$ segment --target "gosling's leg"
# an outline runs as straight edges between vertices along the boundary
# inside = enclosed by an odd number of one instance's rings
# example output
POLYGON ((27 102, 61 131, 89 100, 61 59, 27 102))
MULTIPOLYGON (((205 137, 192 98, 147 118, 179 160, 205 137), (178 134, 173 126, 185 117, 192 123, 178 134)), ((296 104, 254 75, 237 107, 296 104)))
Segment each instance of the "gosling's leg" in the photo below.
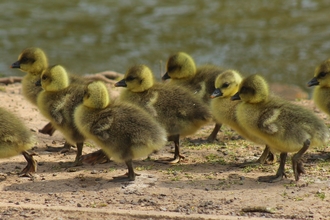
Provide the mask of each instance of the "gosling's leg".
POLYGON ((301 173, 303 173, 304 175, 305 172, 302 161, 301 160, 302 155, 307 151, 310 145, 310 140, 306 140, 304 143, 303 148, 300 149, 297 153, 293 155, 292 160, 292 166, 294 173, 296 182, 297 180, 298 182, 301 173))
POLYGON ((158 162, 168 164, 172 164, 179 163, 181 160, 182 159, 186 158, 180 154, 180 147, 179 142, 180 136, 178 135, 171 135, 173 136, 169 136, 168 139, 169 141, 173 141, 175 145, 175 149, 174 158, 172 159, 165 159, 155 161, 158 162))
POLYGON ((39 132, 43 134, 49 134, 47 135, 52 136, 55 131, 56 130, 50 122, 49 123, 45 125, 42 129, 39 129, 39 132))
POLYGON ((275 159, 275 155, 271 152, 267 144, 262 154, 257 161, 258 163, 263 164, 273 163, 275 159))
POLYGON ((83 142, 78 143, 76 144, 77 148, 77 150, 76 157, 74 162, 76 165, 77 166, 82 165, 81 161, 80 160, 81 155, 82 157, 83 142))
POLYGON ((283 179, 283 176, 286 177, 285 170, 285 165, 287 154, 288 153, 281 153, 280 156, 280 165, 276 174, 277 175, 267 176, 262 176, 258 178, 258 181, 261 182, 268 182, 272 183, 277 182, 283 179))
POLYGON ((110 160, 108 156, 102 151, 104 150, 99 150, 94 152, 93 152, 89 154, 82 155, 80 158, 80 161, 83 163, 87 163, 93 165, 97 164, 98 163, 105 163, 110 162, 110 160))
POLYGON ((81 166, 82 165, 82 161, 80 159, 81 155, 82 157, 83 142, 79 142, 81 143, 76 143, 77 149, 76 157, 74 162, 61 163, 61 166, 65 168, 73 167, 77 166, 81 166))
POLYGON ((140 174, 135 173, 134 170, 132 163, 132 160, 125 161, 126 164, 128 169, 128 173, 125 174, 121 176, 113 177, 114 180, 112 181, 116 182, 129 181, 134 181, 136 176, 140 176, 140 174))
POLYGON ((33 173, 37 171, 37 163, 34 159, 33 156, 37 154, 34 153, 31 153, 31 154, 26 151, 23 151, 22 154, 26 160, 27 162, 27 166, 20 172, 20 176, 26 176, 30 177, 31 175, 31 173, 33 173))
POLYGON ((270 150, 267 144, 262 154, 259 158, 259 159, 255 161, 247 162, 237 165, 242 168, 249 166, 256 166, 260 164, 264 164, 273 163, 276 157, 270 150))
POLYGON ((216 123, 214 128, 211 134, 208 136, 207 141, 207 142, 211 143, 214 142, 217 136, 217 135, 221 128, 222 124, 220 124, 216 123))

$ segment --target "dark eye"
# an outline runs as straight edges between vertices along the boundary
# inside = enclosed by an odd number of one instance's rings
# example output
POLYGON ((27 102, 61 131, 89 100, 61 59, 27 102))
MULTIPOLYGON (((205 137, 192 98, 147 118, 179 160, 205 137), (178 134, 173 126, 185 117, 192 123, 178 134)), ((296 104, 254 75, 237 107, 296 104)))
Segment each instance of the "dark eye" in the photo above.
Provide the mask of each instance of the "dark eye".
POLYGON ((46 80, 48 77, 45 75, 43 75, 42 78, 42 80, 46 80))
POLYGON ((326 76, 327 74, 327 72, 320 72, 318 75, 318 77, 322 78, 326 76))
POLYGON ((36 61, 34 59, 25 57, 23 57, 20 59, 20 63, 33 63, 36 61))
POLYGON ((177 65, 171 65, 173 66, 168 66, 167 71, 167 72, 171 72, 177 70, 181 71, 179 70, 181 70, 181 66, 177 65))
POLYGON ((226 84, 225 82, 222 86, 222 88, 227 88, 230 84, 226 82, 226 84))
POLYGON ((252 93, 253 95, 254 91, 252 88, 243 86, 240 90, 239 93, 242 94, 240 93, 244 94, 245 92, 245 94, 250 93, 252 93))
POLYGON ((135 79, 136 78, 132 76, 128 76, 125 80, 126 81, 131 81, 135 79))

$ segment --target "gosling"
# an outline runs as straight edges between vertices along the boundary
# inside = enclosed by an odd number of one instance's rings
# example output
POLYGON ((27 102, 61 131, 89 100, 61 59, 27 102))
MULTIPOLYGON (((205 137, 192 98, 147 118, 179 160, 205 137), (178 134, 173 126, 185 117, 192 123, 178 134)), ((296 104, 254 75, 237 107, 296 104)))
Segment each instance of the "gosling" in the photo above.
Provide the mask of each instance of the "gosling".
POLYGON ((314 78, 313 78, 307 83, 308 87, 315 86, 316 86, 313 93, 313 99, 317 107, 328 115, 330 115, 330 59, 324 61, 318 66, 317 66, 314 72, 314 78))
POLYGON ((239 87, 239 91, 231 98, 235 100, 239 99, 243 100, 237 105, 237 119, 242 125, 254 135, 265 141, 266 144, 275 152, 280 152, 280 165, 275 176, 264 176, 257 178, 261 182, 276 182, 282 180, 284 175, 286 178, 285 167, 286 158, 288 152, 296 152, 292 158, 292 167, 294 172, 295 180, 298 181, 301 174, 305 172, 301 158, 303 154, 307 151, 310 146, 324 145, 329 137, 329 132, 324 122, 310 111, 300 106, 296 105, 274 96, 269 95, 269 88, 267 83, 264 78, 258 75, 251 75, 243 80, 239 87))
POLYGON ((174 158, 168 161, 164 160, 159 162, 172 163, 178 163, 183 157, 180 152, 179 138, 195 133, 199 128, 207 123, 211 120, 211 115, 209 109, 196 97, 186 90, 177 86, 160 83, 155 82, 152 71, 146 65, 137 65, 130 68, 125 74, 123 79, 115 84, 116 87, 127 87, 127 89, 122 91, 119 98, 125 101, 136 104, 145 109, 151 115, 164 127, 168 134, 168 140, 175 142, 175 151, 174 158))
POLYGON ((125 180, 134 181, 136 175, 133 168, 132 160, 147 156, 151 153, 158 150, 166 144, 166 131, 146 112, 140 108, 132 104, 123 102, 111 103, 107 89, 103 82, 95 81, 88 85, 84 93, 83 103, 76 108, 74 115, 74 121, 80 131, 88 138, 94 141, 99 145, 106 154, 114 160, 120 162, 125 162, 128 169, 127 175, 114 178, 120 181, 125 180))
POLYGON ((84 84, 75 84, 69 85, 69 77, 64 67, 60 65, 49 66, 42 74, 41 79, 36 83, 42 86, 43 90, 38 96, 37 100, 37 104, 40 111, 47 119, 51 121, 52 125, 62 133, 65 137, 66 141, 77 146, 77 151, 75 160, 73 165, 79 165, 82 163, 78 160, 82 154, 83 145, 85 138, 77 129, 73 118, 74 111, 77 106, 82 103, 84 94, 84 84))
POLYGON ((16 116, 1 107, 0 109, 0 158, 6 158, 18 155, 18 154, 22 154, 27 162, 27 166, 20 172, 24 176, 29 176, 37 170, 37 164, 33 157, 33 153, 31 154, 26 151, 30 149, 34 146, 35 141, 34 137, 30 131, 21 120, 19 120, 16 116))
MULTIPOLYGON (((258 144, 265 144, 262 140, 251 134, 248 130, 241 126, 239 122, 236 117, 236 109, 239 102, 235 102, 231 101, 231 97, 237 93, 239 86, 242 80, 242 78, 239 72, 234 70, 227 70, 217 76, 215 83, 215 90, 211 96, 211 110, 214 117, 217 123, 221 124, 225 124, 229 126, 233 129, 240 135, 245 138, 258 144)), ((274 155, 270 152, 268 147, 266 146, 265 150, 257 161, 262 164, 266 163, 269 159, 271 163, 274 159, 274 155)))
MULTIPOLYGON (((165 80, 170 79, 170 83, 178 86, 185 87, 191 91, 197 96, 208 106, 210 105, 210 96, 215 89, 214 85, 216 77, 221 73, 224 69, 220 67, 212 65, 204 65, 197 68, 195 63, 192 57, 186 53, 182 52, 179 52, 171 56, 170 56, 167 62, 167 72, 163 75, 162 79, 165 80)), ((221 128, 221 124, 216 123, 215 127, 207 139, 208 142, 213 142, 216 138, 217 134, 221 128)))

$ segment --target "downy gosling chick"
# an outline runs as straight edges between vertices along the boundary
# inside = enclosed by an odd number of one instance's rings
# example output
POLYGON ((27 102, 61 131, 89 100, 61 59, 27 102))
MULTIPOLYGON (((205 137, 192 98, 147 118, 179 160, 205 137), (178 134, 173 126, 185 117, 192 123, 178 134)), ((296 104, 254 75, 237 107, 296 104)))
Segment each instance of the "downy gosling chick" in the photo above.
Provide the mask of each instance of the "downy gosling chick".
MULTIPOLYGON (((245 138, 258 144, 266 144, 262 140, 251 134, 251 132, 243 127, 241 125, 237 119, 236 114, 236 109, 239 102, 232 102, 231 97, 237 93, 240 84, 242 80, 240 73, 234 70, 227 70, 217 76, 215 83, 215 90, 211 96, 211 110, 214 117, 217 123, 221 124, 225 124, 229 126, 233 129, 240 135, 245 138)), ((267 145, 263 153, 257 161, 262 164, 267 162, 267 159, 271 160, 274 160, 274 156, 268 149, 267 145)))
POLYGON ((314 78, 309 81, 308 84, 309 87, 314 86, 316 86, 313 93, 313 99, 317 107, 328 115, 330 116, 330 59, 324 61, 318 66, 317 66, 314 72, 314 78))
POLYGON ((158 150, 166 144, 166 132, 147 112, 137 106, 123 102, 111 103, 107 89, 104 82, 96 81, 89 84, 85 89, 83 103, 76 108, 74 115, 74 121, 80 131, 88 138, 92 140, 99 145, 106 154, 114 160, 120 162, 125 162, 128 169, 128 174, 117 178, 117 180, 125 180, 134 181, 136 175, 133 168, 132 160, 147 156, 151 153, 158 150))
POLYGON ((116 87, 127 87, 127 89, 122 91, 119 98, 125 101, 136 104, 143 108, 163 126, 167 132, 169 141, 174 141, 175 145, 175 152, 174 159, 167 162, 171 163, 175 163, 179 162, 181 158, 185 158, 180 154, 179 139, 182 137, 195 133, 199 128, 207 123, 211 120, 211 115, 209 109, 196 97, 188 91, 177 86, 171 85, 166 85, 162 83, 158 83, 154 81, 154 77, 152 72, 146 65, 137 65, 130 68, 125 74, 123 79, 115 84, 116 87))
MULTIPOLYGON (((163 80, 170 79, 170 83, 176 85, 187 88, 191 91, 197 96, 208 106, 210 105, 210 96, 215 89, 214 85, 216 77, 221 73, 224 69, 220 67, 212 65, 206 65, 196 68, 196 65, 192 57, 186 53, 182 52, 179 52, 171 56, 170 56, 167 62, 167 71, 162 78, 163 80)), ((221 128, 221 124, 216 124, 212 132, 207 139, 208 142, 213 142, 216 138, 217 134, 221 128)))
POLYGON ((49 66, 42 74, 38 84, 40 84, 44 90, 39 93, 38 97, 37 102, 39 110, 46 118, 50 120, 54 127, 60 131, 64 135, 66 140, 71 144, 76 144, 77 148, 76 158, 73 165, 79 165, 80 163, 79 159, 82 154, 83 144, 85 137, 79 132, 74 123, 73 115, 75 110, 76 106, 82 103, 84 94, 84 84, 73 84, 69 85, 69 77, 64 67, 60 65, 49 66))
POLYGON ((37 96, 43 89, 39 86, 34 85, 40 78, 42 73, 48 66, 48 60, 46 55, 42 49, 35 47, 30 47, 23 50, 18 57, 18 60, 11 65, 11 68, 17 68, 27 74, 23 77, 22 82, 22 93, 25 98, 31 103, 36 106, 37 104, 37 96))
POLYGON ((259 177, 258 180, 262 182, 274 182, 282 180, 284 175, 286 178, 285 169, 286 156, 288 152, 296 152, 292 158, 292 167, 294 172, 295 180, 298 181, 301 173, 305 173, 301 157, 307 151, 310 146, 317 146, 325 144, 329 137, 329 131, 323 121, 307 109, 289 102, 277 97, 269 95, 269 88, 267 83, 264 78, 258 75, 251 75, 243 80, 239 87, 239 91, 231 98, 234 100, 239 99, 243 100, 237 105, 237 119, 245 129, 249 130, 256 136, 265 141, 272 151, 280 152, 280 165, 275 176, 267 176, 259 177))
POLYGON ((32 173, 36 172, 37 168, 37 163, 33 158, 33 154, 28 153, 27 150, 31 149, 34 146, 35 140, 32 134, 29 129, 25 126, 23 122, 14 115, 6 110, 0 107, 0 158, 6 158, 18 155, 18 154, 22 154, 28 162, 27 166, 20 172, 24 175, 29 175, 32 173))

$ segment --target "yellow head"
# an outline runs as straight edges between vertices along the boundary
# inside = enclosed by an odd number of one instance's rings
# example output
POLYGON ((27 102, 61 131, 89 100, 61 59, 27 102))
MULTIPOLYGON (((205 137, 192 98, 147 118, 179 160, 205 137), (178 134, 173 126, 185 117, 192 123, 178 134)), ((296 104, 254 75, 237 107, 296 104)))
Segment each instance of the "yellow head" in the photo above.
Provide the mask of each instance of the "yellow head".
POLYGON ((86 86, 84 97, 83 100, 83 104, 89 108, 102 109, 106 107, 110 104, 110 100, 108 90, 106 86, 103 82, 99 81, 95 81, 90 83, 86 86))
POLYGON ((23 50, 19 56, 17 61, 11 65, 11 68, 19 68, 21 71, 26 72, 37 75, 37 74, 41 74, 48 66, 48 61, 46 56, 43 50, 39 48, 35 47, 31 47, 23 50))
POLYGON ((215 88, 216 88, 215 92, 211 95, 211 98, 214 98, 220 96, 225 98, 226 97, 230 97, 237 93, 239 86, 242 80, 242 78, 239 72, 234 70, 226 70, 217 76, 215 83, 215 88))
POLYGON ((246 78, 241 82, 238 93, 241 100, 245 102, 252 103, 258 103, 269 100, 268 99, 269 93, 269 88, 267 83, 264 78, 259 75, 255 74, 246 78))
POLYGON ((154 76, 152 72, 147 66, 143 65, 136 65, 127 70, 124 76, 124 79, 120 81, 115 84, 116 87, 127 87, 130 91, 135 92, 142 92, 147 90, 153 86, 154 84, 154 76))
POLYGON ((322 87, 330 87, 330 59, 324 61, 318 66, 317 66, 314 72, 314 77, 308 84, 308 86, 313 86, 318 85, 322 87))
POLYGON ((167 71, 163 77, 164 80, 168 78, 174 79, 178 79, 189 78, 194 77, 196 73, 196 66, 194 61, 192 57, 186 53, 182 52, 179 52, 175 54, 171 56, 170 56, 167 62, 167 71))
POLYGON ((49 67, 42 73, 41 78, 41 84, 42 88, 46 91, 52 91, 52 92, 61 90, 67 88, 69 85, 69 78, 65 68, 60 65, 55 65, 50 67, 49 67))

